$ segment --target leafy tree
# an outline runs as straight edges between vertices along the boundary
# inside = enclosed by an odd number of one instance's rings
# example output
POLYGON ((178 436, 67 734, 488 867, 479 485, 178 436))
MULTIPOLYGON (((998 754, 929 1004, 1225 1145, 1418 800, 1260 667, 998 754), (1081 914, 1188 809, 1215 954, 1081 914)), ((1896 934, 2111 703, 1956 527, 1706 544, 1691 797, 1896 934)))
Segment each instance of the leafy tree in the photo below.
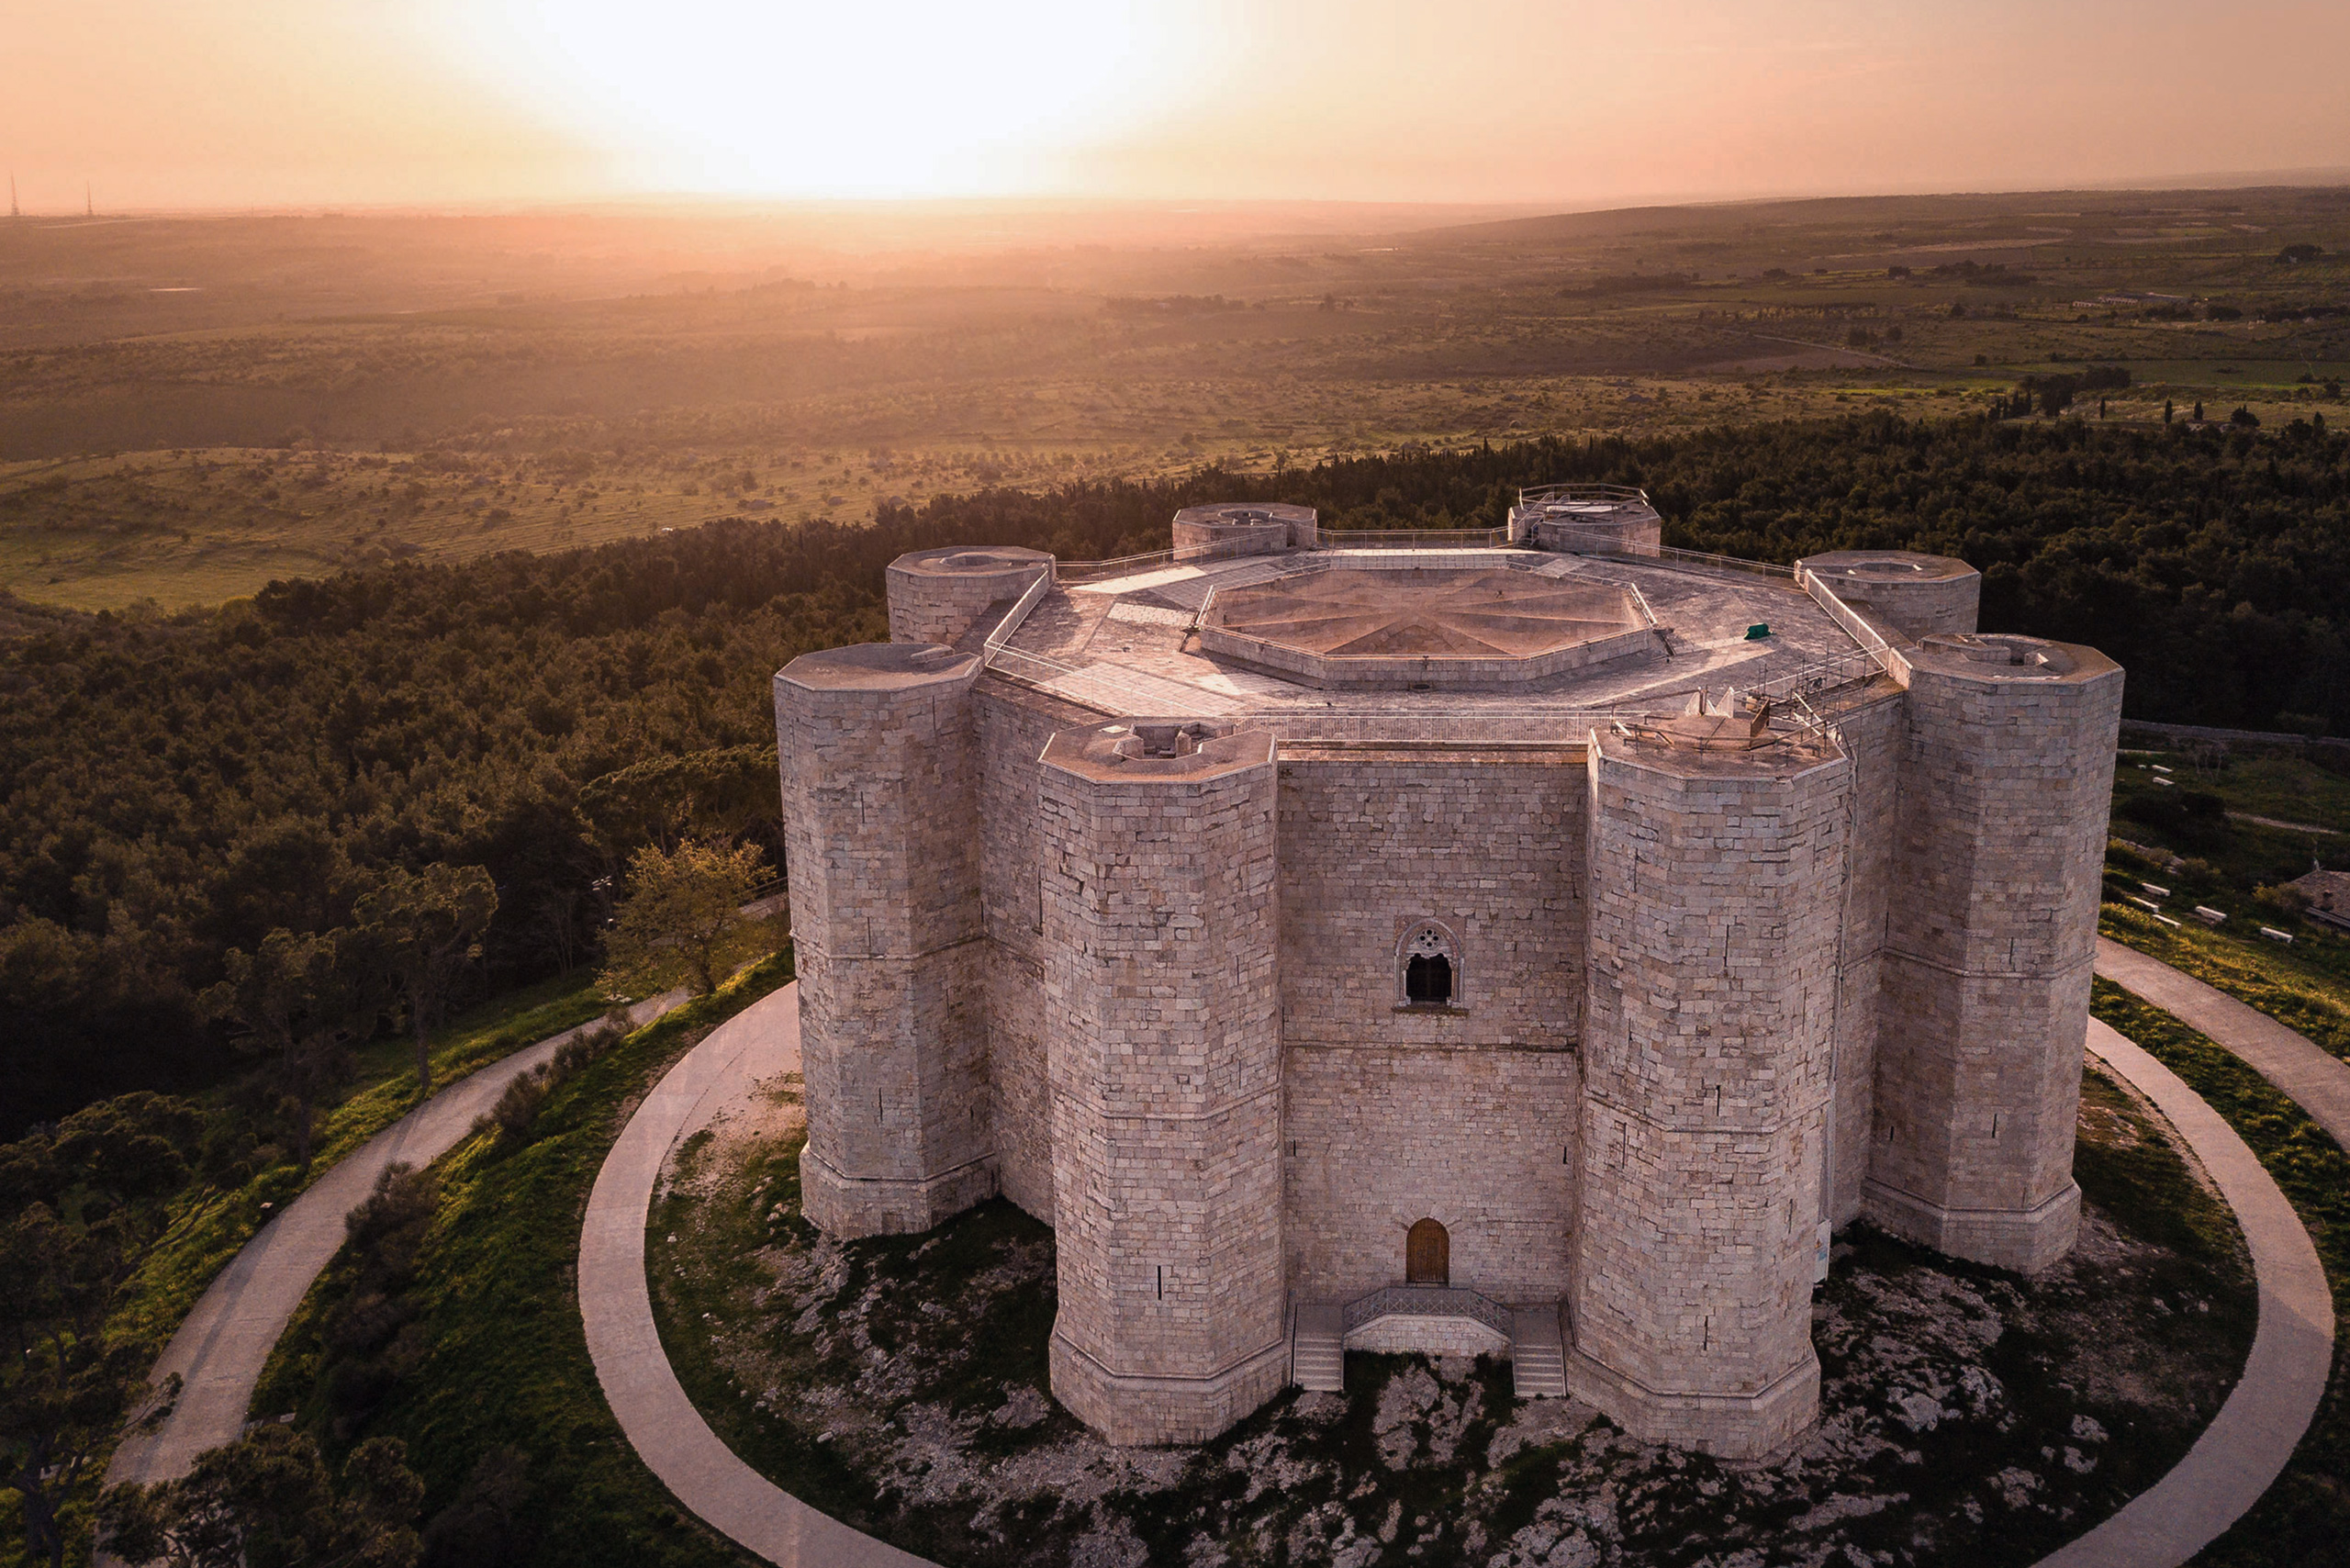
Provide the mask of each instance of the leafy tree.
POLYGON ((443 1017, 453 987, 465 968, 482 956, 481 941, 498 909, 498 896, 488 873, 481 868, 433 864, 416 873, 395 867, 356 909, 372 955, 406 1004, 414 1044, 420 1100, 432 1092, 428 1042, 430 1029, 443 1017))
POLYGON ((690 840, 670 853, 648 845, 630 858, 628 893, 607 940, 608 965, 600 980, 613 995, 645 995, 683 984, 701 995, 713 991, 737 966, 771 946, 776 935, 772 924, 744 915, 741 905, 767 874, 764 853, 755 845, 731 846, 690 840))
POLYGON ((205 993, 204 1002, 214 1015, 238 1022, 249 1032, 242 1048, 269 1058, 269 1073, 276 1088, 294 1106, 297 1167, 307 1174, 310 1162, 314 1112, 319 1100, 339 1081, 346 1066, 342 1040, 358 1004, 360 985, 352 958, 359 947, 349 932, 298 935, 281 929, 271 932, 252 955, 232 947, 226 956, 227 979, 205 993))
POLYGON ((669 851, 688 838, 739 838, 778 816, 778 789, 775 751, 772 744, 760 743, 645 759, 588 782, 579 792, 579 811, 594 827, 599 840, 621 855, 646 843, 669 851))
POLYGON ((131 1564, 165 1563, 171 1568, 413 1568, 422 1550, 416 1526, 423 1484, 406 1465, 406 1446, 397 1439, 375 1438, 357 1445, 343 1465, 340 1489, 311 1436, 291 1427, 270 1424, 229 1445, 201 1453, 187 1475, 145 1487, 128 1483, 110 1489, 101 1501, 101 1529, 106 1548, 131 1564))
POLYGON ((125 1287, 165 1228, 166 1203, 186 1182, 188 1152, 201 1133, 201 1116, 185 1102, 140 1092, 85 1107, 56 1128, 0 1148, 0 1204, 14 1215, 0 1229, 0 1339, 9 1361, 0 1372, 0 1484, 17 1493, 29 1557, 62 1568, 69 1542, 64 1506, 124 1427, 143 1433, 160 1425, 178 1394, 176 1381, 151 1389, 147 1379, 153 1354, 145 1345, 108 1338, 103 1328, 125 1287))

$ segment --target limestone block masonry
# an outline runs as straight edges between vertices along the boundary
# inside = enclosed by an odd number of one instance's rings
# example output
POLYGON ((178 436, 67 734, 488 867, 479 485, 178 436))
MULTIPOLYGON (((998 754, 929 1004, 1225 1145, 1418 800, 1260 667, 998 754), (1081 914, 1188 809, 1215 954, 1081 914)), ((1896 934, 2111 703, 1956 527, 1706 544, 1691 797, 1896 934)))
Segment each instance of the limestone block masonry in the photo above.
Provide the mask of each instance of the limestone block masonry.
POLYGON ((901 556, 887 569, 890 641, 899 644, 956 644, 992 605, 1017 598, 1039 577, 1051 575, 1054 558, 1041 552, 1012 547, 933 549, 901 556))
POLYGON ((1045 749, 1039 793, 1045 844, 1043 901, 1058 1298, 1050 1350, 1051 1385, 1061 1403, 1115 1442, 1203 1441, 1259 1405, 1287 1380, 1280 1152, 1281 1069, 1273 744, 1265 731, 1140 722, 1060 733, 1045 749))
POLYGON ((1762 751, 1698 751, 1596 734, 1591 751, 1590 940, 1581 1216, 1575 1256, 1570 1389, 1606 1410, 1633 1435, 1745 1458, 1779 1449, 1811 1421, 1819 1406, 1819 1369, 1808 1337, 1852 768, 1835 743, 1820 736, 1762 751))
POLYGON ((1188 507, 1177 512, 1172 524, 1172 543, 1175 560, 1187 562, 1313 548, 1318 540, 1317 514, 1314 509, 1282 503, 1247 503, 1188 507))
POLYGON ((1807 557, 1797 565, 1800 577, 1814 579, 1844 602, 1862 601, 1913 638, 1937 633, 1965 633, 1976 631, 1981 574, 1961 560, 1895 551, 1846 551, 1807 557))
POLYGON ((994 1191, 983 1014, 972 697, 979 661, 941 647, 890 644, 814 652, 793 660, 774 681, 809 1113, 809 1139, 801 1159, 804 1209, 811 1224, 843 1237, 922 1231, 994 1191))
POLYGON ((776 676, 775 699, 810 1126, 801 1169, 806 1215, 836 1238, 918 1231, 999 1193, 1056 1230, 1058 1295, 1048 1355, 1055 1395, 1115 1442, 1196 1442, 1231 1427, 1292 1377, 1292 1325, 1304 1323, 1319 1386, 1339 1348, 1518 1353, 1514 1322, 1560 1324, 1566 1384, 1638 1436, 1747 1459, 1798 1443, 1821 1397, 1808 1312, 1830 1228, 1863 1218, 1954 1255, 2027 1271, 2062 1257, 2078 1227, 2070 1156, 2122 673, 2093 650, 1975 631, 1979 577, 1964 563, 1897 552, 1849 552, 1798 563, 1798 585, 1662 550, 1659 517, 1638 490, 1568 485, 1522 495, 1506 547, 1363 548, 1316 532, 1311 510, 1255 503, 1186 509, 1166 556, 1058 574, 1051 556, 991 545, 918 552, 889 567, 890 644, 804 655, 776 676), (1326 683, 1215 644, 1234 625, 1324 657, 1401 660, 1366 680, 1326 683), (1673 629, 1673 647, 1571 668, 1529 655, 1615 634, 1603 600, 1673 629), (1446 661, 1479 666, 1448 689, 1446 661))
POLYGON ((1953 633, 1930 636, 1901 654, 1908 678, 1908 733, 1894 848, 1897 898, 1890 904, 1877 1057, 1876 1129, 1865 1210, 1886 1228, 1961 1257, 2030 1272, 2068 1252, 2076 1234, 2079 1192, 2070 1177, 2082 1052, 2094 962, 2096 921, 2122 693, 2121 668, 2092 649, 2025 638, 1953 633))

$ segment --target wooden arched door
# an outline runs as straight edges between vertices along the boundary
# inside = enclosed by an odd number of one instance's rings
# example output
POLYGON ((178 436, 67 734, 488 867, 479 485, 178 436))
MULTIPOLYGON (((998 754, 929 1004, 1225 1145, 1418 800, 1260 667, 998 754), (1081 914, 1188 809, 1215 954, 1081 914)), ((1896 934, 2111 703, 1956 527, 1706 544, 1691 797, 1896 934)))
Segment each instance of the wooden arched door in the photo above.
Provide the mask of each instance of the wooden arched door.
POLYGON ((1406 1239, 1406 1283, 1449 1285, 1449 1235, 1445 1226, 1432 1218, 1424 1218, 1410 1226, 1406 1239))

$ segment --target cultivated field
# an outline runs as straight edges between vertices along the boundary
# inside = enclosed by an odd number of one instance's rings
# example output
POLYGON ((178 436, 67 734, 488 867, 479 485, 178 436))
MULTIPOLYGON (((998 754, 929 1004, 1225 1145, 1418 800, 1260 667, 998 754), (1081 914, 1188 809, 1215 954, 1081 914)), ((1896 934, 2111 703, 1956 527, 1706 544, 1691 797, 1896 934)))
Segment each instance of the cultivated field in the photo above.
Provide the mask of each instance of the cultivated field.
POLYGON ((2245 409, 2265 423, 2333 411, 2350 354, 2350 190, 2271 190, 1844 200, 1624 211, 1433 227, 1429 211, 1283 209, 603 214, 510 218, 345 217, 22 221, 0 225, 0 584, 26 598, 85 608, 215 602, 282 577, 391 558, 578 545, 740 512, 856 518, 879 500, 1089 475, 1158 476, 1214 461, 1259 471, 1343 453, 1552 433, 1619 433, 1893 407, 1921 413, 1987 409, 2026 376, 2120 365, 2132 385, 2080 398, 2081 418, 2139 421, 2245 409))

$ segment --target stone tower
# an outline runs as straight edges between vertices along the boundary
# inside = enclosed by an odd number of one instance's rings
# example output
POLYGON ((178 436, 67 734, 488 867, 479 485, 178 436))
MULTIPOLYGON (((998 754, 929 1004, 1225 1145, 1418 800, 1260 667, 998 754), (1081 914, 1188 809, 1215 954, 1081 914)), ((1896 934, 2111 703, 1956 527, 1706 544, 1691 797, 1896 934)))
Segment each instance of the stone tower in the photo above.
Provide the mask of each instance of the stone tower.
POLYGON ((980 661, 941 646, 889 643, 803 654, 777 675, 774 688, 809 1117, 801 1170, 806 1217, 829 1233, 845 1237, 921 1231, 993 1193, 985 1023, 981 1005, 979 868, 972 690, 980 661))
POLYGON ((1773 1451, 1811 1420, 1819 1406, 1819 1371, 1809 1336, 1849 806, 1851 766, 1832 739, 1810 734, 1750 749, 1695 749, 1657 739, 1594 734, 1590 750, 1590 921, 1581 1213, 1574 1258, 1569 1386, 1643 1439, 1673 1441, 1738 1458, 1773 1451))
POLYGON ((1043 919, 1059 1306, 1049 1351, 1053 1393, 1073 1412, 1114 1442, 1202 1441, 1251 1410, 1287 1381, 1280 1129, 1281 1060, 1277 963, 1276 772, 1270 734, 1213 724, 1136 721, 1056 734, 1043 752, 1038 801, 1043 829, 1043 919))
POLYGON ((1897 650, 1896 670, 1907 677, 1907 734, 1893 853, 1899 896, 1889 906, 1867 1213, 1891 1230, 1959 1257, 2031 1272, 2068 1252, 2076 1235, 2079 1196, 2071 1164, 2122 684, 2121 667, 2091 649, 2019 636, 1936 633, 1897 650))
POLYGON ((890 643, 955 644, 994 605, 1015 599, 1038 579, 1051 576, 1055 558, 1045 553, 1014 546, 943 547, 898 556, 887 569, 886 585, 890 643))

